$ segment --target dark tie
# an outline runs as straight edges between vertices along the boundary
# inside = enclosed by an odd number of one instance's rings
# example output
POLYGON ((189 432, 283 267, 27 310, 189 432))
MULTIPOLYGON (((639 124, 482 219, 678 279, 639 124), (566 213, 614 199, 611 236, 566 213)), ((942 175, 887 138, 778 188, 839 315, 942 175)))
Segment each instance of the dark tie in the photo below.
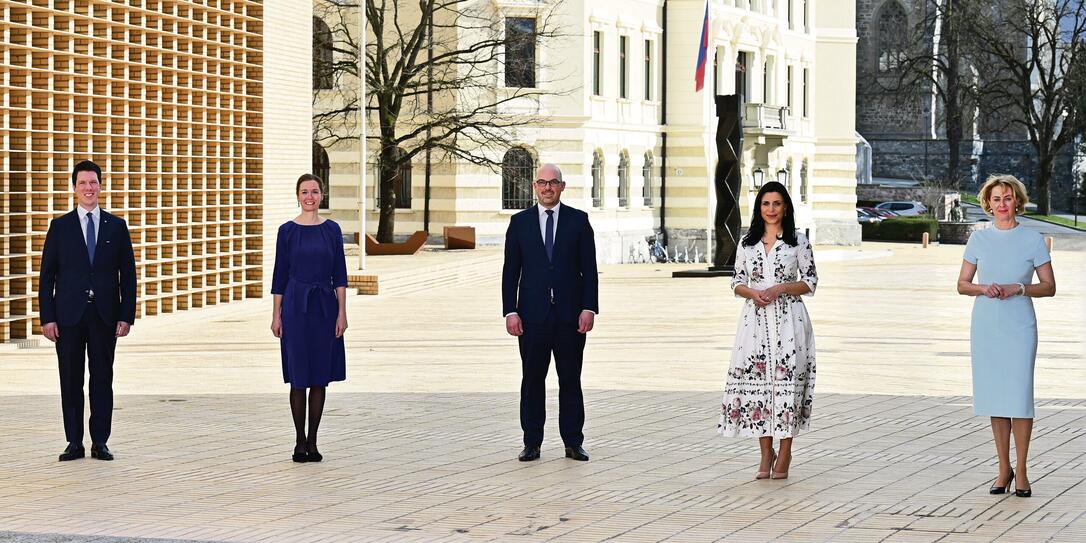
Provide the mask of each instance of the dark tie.
POLYGON ((94 261, 96 241, 95 230, 95 226, 92 213, 89 213, 85 216, 87 217, 86 240, 88 255, 92 265, 94 261))
POLYGON ((554 240, 554 210, 545 210, 547 216, 546 225, 545 248, 548 260, 552 260, 554 240))

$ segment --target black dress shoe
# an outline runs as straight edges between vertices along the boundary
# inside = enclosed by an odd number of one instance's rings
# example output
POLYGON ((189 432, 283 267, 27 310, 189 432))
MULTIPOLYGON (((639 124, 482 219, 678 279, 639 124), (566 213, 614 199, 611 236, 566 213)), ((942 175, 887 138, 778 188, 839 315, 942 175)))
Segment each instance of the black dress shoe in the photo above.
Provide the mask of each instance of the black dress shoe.
POLYGON ((105 461, 111 461, 115 459, 113 455, 105 444, 92 444, 91 453, 92 458, 94 458, 105 461))
POLYGON ((299 448, 303 446, 300 445, 295 448, 294 452, 292 455, 292 461, 298 463, 305 463, 309 461, 308 455, 304 448, 301 448, 301 451, 299 453, 299 448))
POLYGON ((566 458, 570 458, 579 461, 588 461, 589 457, 587 453, 581 446, 568 447, 568 445, 565 449, 565 454, 566 458))
POLYGON ((518 460, 522 462, 538 460, 540 457, 540 446, 525 446, 524 448, 518 456, 518 460))
POLYGON ((70 443, 59 456, 59 461, 69 461, 84 458, 85 456, 85 448, 81 445, 70 443))
POLYGON ((1015 475, 1012 469, 1010 475, 1005 485, 1001 487, 996 485, 995 483, 989 488, 989 493, 994 495, 999 494, 1004 494, 1008 492, 1012 483, 1015 479, 1015 475))

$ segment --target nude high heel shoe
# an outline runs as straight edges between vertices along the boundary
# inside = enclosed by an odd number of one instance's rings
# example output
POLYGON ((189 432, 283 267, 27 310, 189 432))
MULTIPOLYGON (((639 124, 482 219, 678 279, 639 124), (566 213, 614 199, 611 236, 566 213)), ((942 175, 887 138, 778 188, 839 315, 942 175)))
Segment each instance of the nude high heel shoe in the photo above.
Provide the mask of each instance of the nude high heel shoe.
POLYGON ((771 469, 770 471, 757 471, 754 479, 759 480, 771 478, 772 472, 772 467, 776 460, 776 455, 775 451, 772 451, 772 458, 770 463, 771 469))
MULTIPOLYGON (((781 472, 773 471, 771 469, 770 475, 770 479, 775 479, 782 480, 788 478, 788 471, 781 472)), ((775 460, 773 465, 775 466, 775 460)))

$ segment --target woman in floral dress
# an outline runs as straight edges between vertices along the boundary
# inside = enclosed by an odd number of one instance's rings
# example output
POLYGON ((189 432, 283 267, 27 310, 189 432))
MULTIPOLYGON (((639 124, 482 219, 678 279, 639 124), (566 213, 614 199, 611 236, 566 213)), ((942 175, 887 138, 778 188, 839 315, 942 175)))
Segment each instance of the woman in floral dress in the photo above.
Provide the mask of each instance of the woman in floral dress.
POLYGON ((718 432, 724 436, 759 437, 761 460, 755 479, 787 479, 791 456, 792 440, 799 431, 808 427, 812 409, 815 378, 815 346, 812 326, 801 296, 813 294, 817 284, 817 275, 811 246, 806 236, 796 231, 792 202, 784 186, 776 181, 764 185, 757 195, 750 228, 738 247, 732 287, 736 296, 746 298, 738 326, 724 393, 718 432), (773 449, 773 438, 779 439, 779 453, 773 449))

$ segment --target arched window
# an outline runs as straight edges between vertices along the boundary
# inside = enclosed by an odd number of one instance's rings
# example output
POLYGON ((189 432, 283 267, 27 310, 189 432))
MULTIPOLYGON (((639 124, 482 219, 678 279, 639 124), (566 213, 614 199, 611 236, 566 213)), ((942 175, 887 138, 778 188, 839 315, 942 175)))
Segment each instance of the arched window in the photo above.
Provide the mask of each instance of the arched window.
POLYGON ((621 151, 619 163, 617 171, 619 180, 618 193, 619 207, 629 207, 629 154, 625 151, 621 151))
POLYGON ((807 159, 803 159, 800 171, 800 201, 806 204, 809 200, 809 171, 807 159))
POLYGON ((531 207, 534 202, 532 186, 534 173, 534 161, 529 151, 520 147, 514 147, 505 153, 502 163, 502 209, 525 209, 531 207))
POLYGON ((312 148, 312 157, 311 172, 320 178, 322 182, 321 188, 322 196, 322 200, 319 209, 330 209, 330 162, 326 151, 318 144, 314 142, 312 148))
MULTIPOLYGON (((399 209, 411 209, 412 175, 412 164, 410 160, 400 162, 406 153, 402 148, 396 147, 393 152, 396 159, 400 164, 393 179, 396 203, 395 207, 399 209)), ((380 154, 376 162, 374 201, 375 209, 380 209, 381 197, 381 173, 380 154)))
POLYGON ((643 179, 643 189, 642 193, 645 207, 652 207, 653 193, 653 171, 654 167, 653 160, 653 156, 651 151, 647 151, 644 156, 644 162, 642 171, 643 179))
POLYGON ((591 182, 592 206, 596 208, 602 208, 603 196, 603 164, 602 153, 597 149, 593 154, 591 173, 591 182))
POLYGON ((333 45, 332 34, 327 24, 321 19, 313 16, 313 44, 312 48, 313 80, 313 90, 333 89, 333 45))
POLYGON ((879 12, 876 25, 877 53, 877 68, 879 72, 885 72, 894 71, 900 68, 905 59, 908 24, 906 13, 898 1, 891 0, 882 6, 879 12))

